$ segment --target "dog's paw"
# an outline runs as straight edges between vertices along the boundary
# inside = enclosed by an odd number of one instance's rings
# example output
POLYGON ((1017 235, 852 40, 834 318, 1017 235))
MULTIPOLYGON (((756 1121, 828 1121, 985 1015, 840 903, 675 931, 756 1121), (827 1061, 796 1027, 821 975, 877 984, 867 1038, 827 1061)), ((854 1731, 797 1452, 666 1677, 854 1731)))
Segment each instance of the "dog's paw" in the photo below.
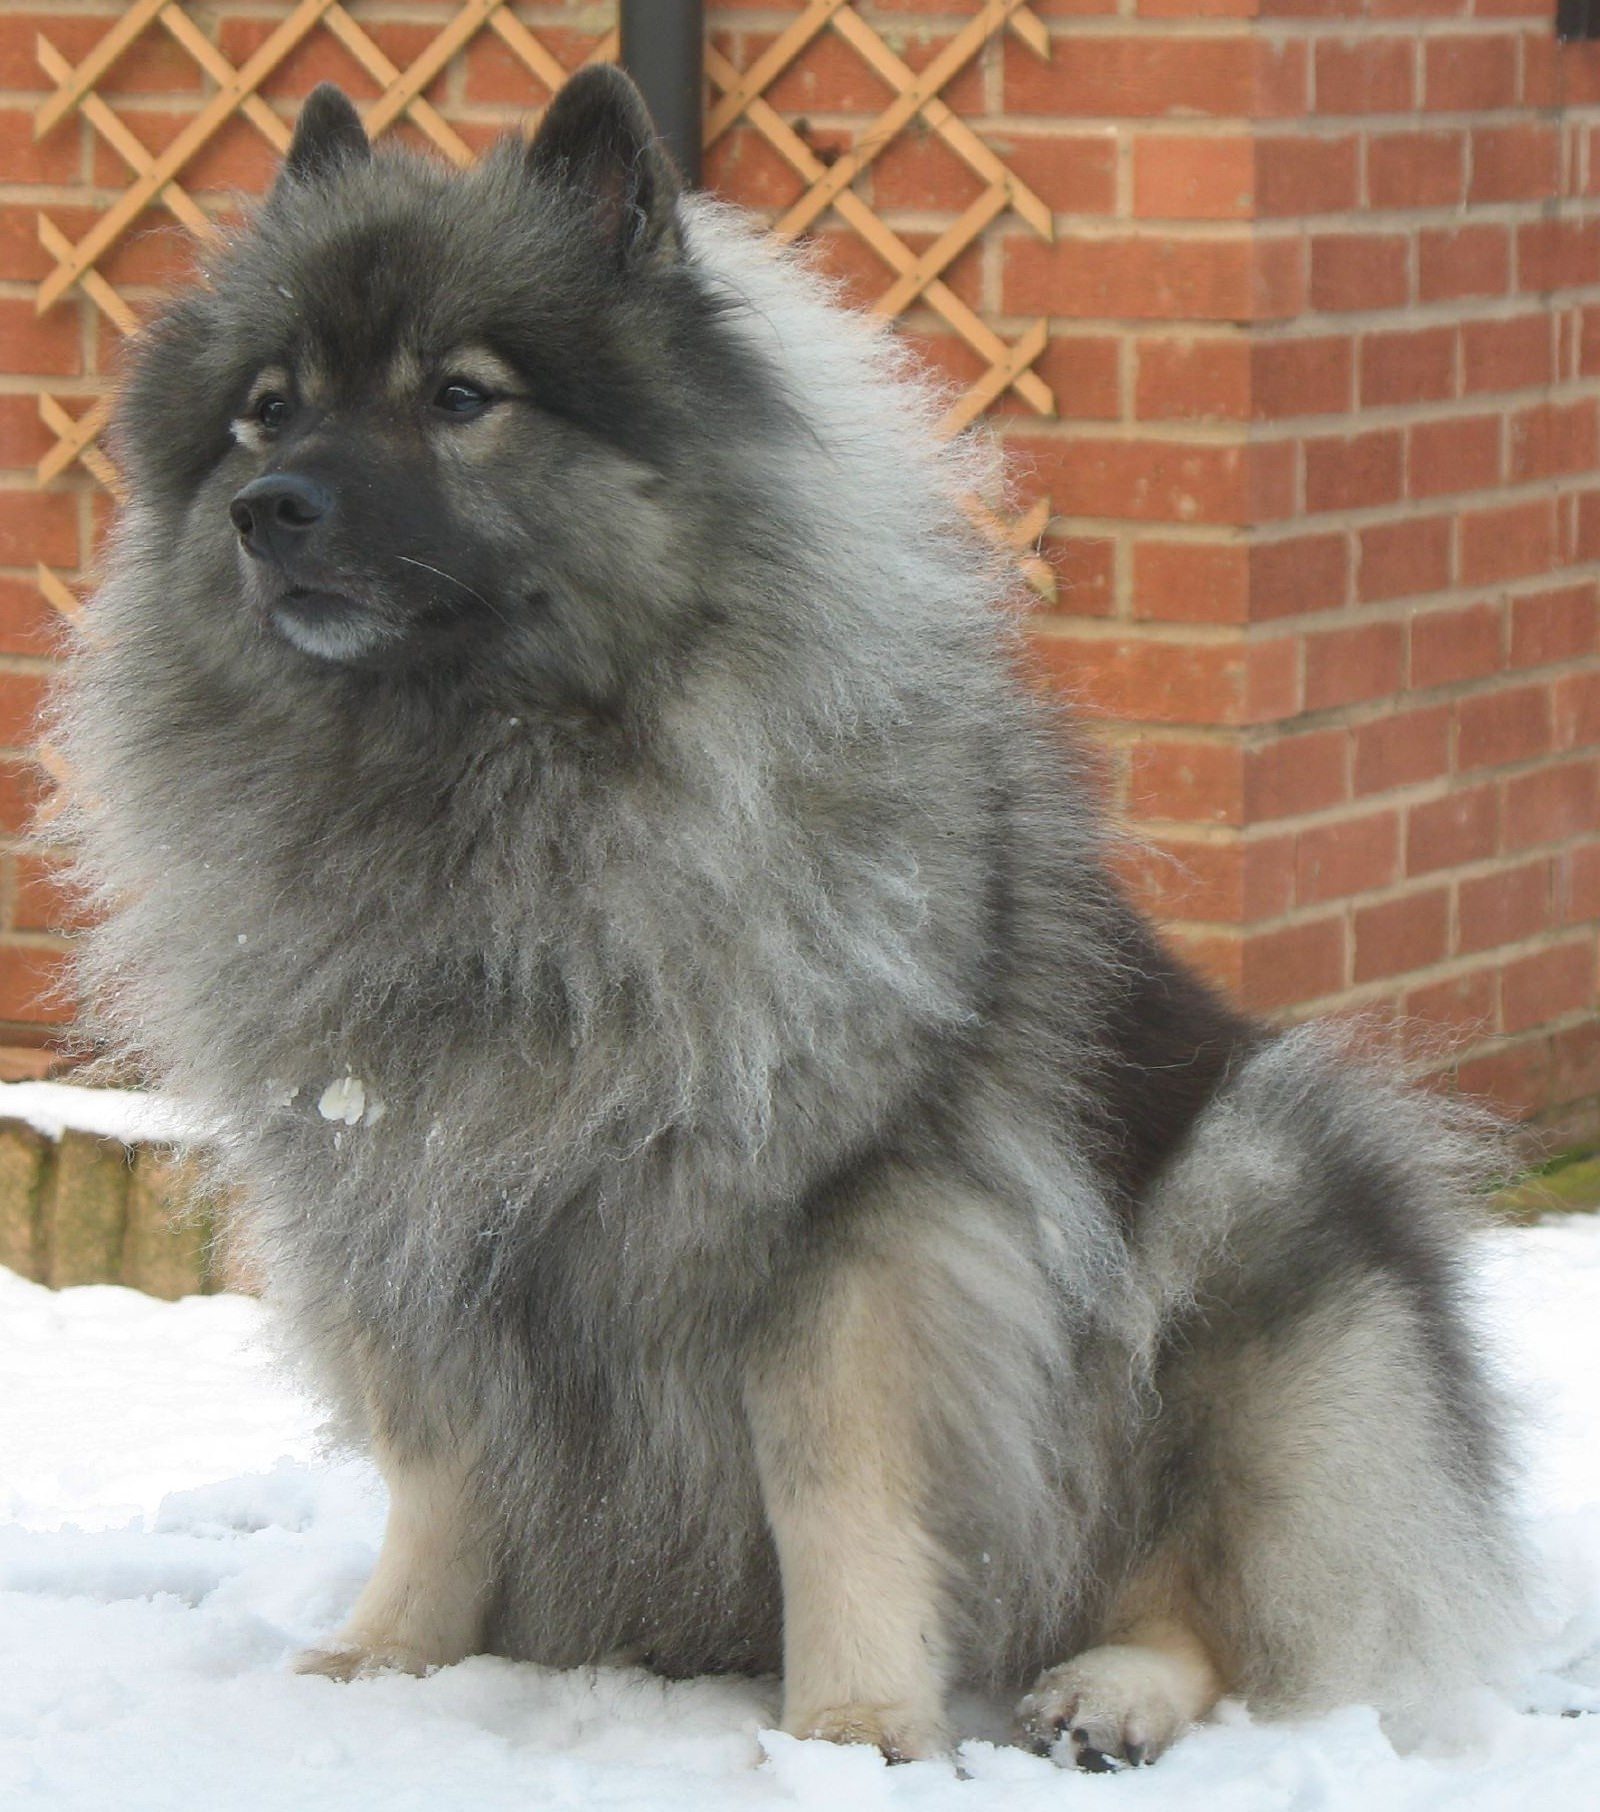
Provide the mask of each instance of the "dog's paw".
POLYGON ((1155 1650, 1131 1645, 1108 1645, 1086 1651, 1072 1661, 1045 1672, 1017 1707, 1018 1738, 1026 1746, 1088 1771, 1106 1771, 1153 1762, 1194 1720, 1183 1664, 1155 1650))
POLYGON ((432 1664, 423 1657, 396 1645, 386 1644, 336 1643, 328 1647, 307 1649, 296 1656, 293 1666, 295 1673, 321 1676, 341 1682, 349 1682, 386 1673, 401 1672, 420 1676, 431 1671, 432 1664))
POLYGON ((785 1729, 794 1736, 843 1744, 874 1745, 891 1764, 937 1756, 948 1747, 943 1725, 935 1718, 917 1714, 905 1706, 845 1704, 785 1719, 785 1729))

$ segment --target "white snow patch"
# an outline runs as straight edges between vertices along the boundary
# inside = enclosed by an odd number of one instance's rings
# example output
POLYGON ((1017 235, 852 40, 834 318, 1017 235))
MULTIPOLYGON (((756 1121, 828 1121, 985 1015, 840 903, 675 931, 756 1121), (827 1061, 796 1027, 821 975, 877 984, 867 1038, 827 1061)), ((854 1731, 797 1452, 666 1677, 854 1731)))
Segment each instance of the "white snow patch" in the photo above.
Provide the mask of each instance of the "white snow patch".
POLYGON ((421 1680, 391 1676, 347 1686, 290 1672, 291 1655, 336 1628, 373 1560, 383 1527, 383 1490, 367 1466, 321 1452, 316 1409, 275 1373, 259 1344, 265 1311, 243 1297, 192 1297, 169 1305, 114 1287, 52 1293, 0 1271, 0 1805, 8 1812, 434 1812, 544 1812, 875 1812, 1443 1812, 1596 1812, 1600 1807, 1600 1718, 1554 1714, 1600 1704, 1600 1221, 1576 1220, 1492 1235, 1483 1268, 1488 1317, 1506 1371, 1535 1409, 1524 1492, 1530 1528, 1551 1580, 1540 1645, 1521 1709, 1485 1700, 1464 1752, 1399 1757, 1365 1707, 1289 1725, 1258 1724, 1232 1704, 1152 1769, 1078 1777, 999 1743, 1005 1708, 961 1699, 959 1758, 889 1769, 873 1753, 798 1742, 776 1732, 773 1682, 662 1682, 636 1669, 549 1670, 479 1657, 421 1680))
POLYGON ((201 1136, 193 1123, 176 1104, 152 1094, 137 1091, 86 1087, 60 1082, 32 1081, 0 1084, 0 1118, 21 1119, 49 1137, 59 1137, 64 1130, 78 1130, 120 1140, 126 1143, 183 1143, 201 1136))
POLYGON ((346 1075, 329 1083, 322 1093, 318 1103, 318 1111, 324 1119, 352 1126, 360 1122, 366 1109, 366 1098, 364 1085, 360 1079, 346 1075))

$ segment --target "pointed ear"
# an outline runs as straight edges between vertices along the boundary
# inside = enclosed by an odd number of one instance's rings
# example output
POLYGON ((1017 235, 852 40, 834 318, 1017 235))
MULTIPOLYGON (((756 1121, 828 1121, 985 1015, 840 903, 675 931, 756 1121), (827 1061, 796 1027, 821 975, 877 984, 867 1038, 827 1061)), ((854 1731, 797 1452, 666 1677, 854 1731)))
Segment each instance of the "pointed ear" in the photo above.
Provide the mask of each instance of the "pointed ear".
POLYGON ((613 251, 619 265, 654 255, 668 256, 676 251, 675 205, 681 186, 675 169, 659 142, 644 101, 630 77, 612 65, 594 65, 575 74, 552 100, 526 153, 529 172, 568 190, 585 202, 602 241, 613 251))
POLYGON ((332 83, 324 83, 315 88, 302 107, 279 179, 306 185, 318 184, 335 176, 341 169, 371 159, 371 147, 354 106, 343 92, 332 83))

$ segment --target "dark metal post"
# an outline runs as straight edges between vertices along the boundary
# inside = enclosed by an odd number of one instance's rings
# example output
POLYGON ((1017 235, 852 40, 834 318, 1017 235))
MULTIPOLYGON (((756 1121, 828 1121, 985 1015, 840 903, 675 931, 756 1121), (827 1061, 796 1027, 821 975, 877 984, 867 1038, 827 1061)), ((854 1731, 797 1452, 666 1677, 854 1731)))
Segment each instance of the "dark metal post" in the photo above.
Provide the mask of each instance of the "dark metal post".
POLYGON ((1557 15, 1557 37, 1564 41, 1576 41, 1600 37, 1600 4, 1595 0, 1558 0, 1557 15))
POLYGON ((700 0, 620 0, 621 64, 641 90, 661 138, 688 183, 700 184, 703 125, 703 5, 700 0))

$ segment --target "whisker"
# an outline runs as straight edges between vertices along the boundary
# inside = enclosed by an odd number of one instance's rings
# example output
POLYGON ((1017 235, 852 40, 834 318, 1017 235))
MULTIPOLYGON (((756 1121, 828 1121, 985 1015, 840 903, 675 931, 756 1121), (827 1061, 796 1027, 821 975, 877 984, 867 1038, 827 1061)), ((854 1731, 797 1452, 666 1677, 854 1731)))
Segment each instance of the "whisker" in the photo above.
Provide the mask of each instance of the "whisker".
POLYGON ((456 586, 481 603, 510 628, 509 620, 488 597, 469 584, 450 573, 417 558, 397 553, 393 558, 429 572, 456 586))

